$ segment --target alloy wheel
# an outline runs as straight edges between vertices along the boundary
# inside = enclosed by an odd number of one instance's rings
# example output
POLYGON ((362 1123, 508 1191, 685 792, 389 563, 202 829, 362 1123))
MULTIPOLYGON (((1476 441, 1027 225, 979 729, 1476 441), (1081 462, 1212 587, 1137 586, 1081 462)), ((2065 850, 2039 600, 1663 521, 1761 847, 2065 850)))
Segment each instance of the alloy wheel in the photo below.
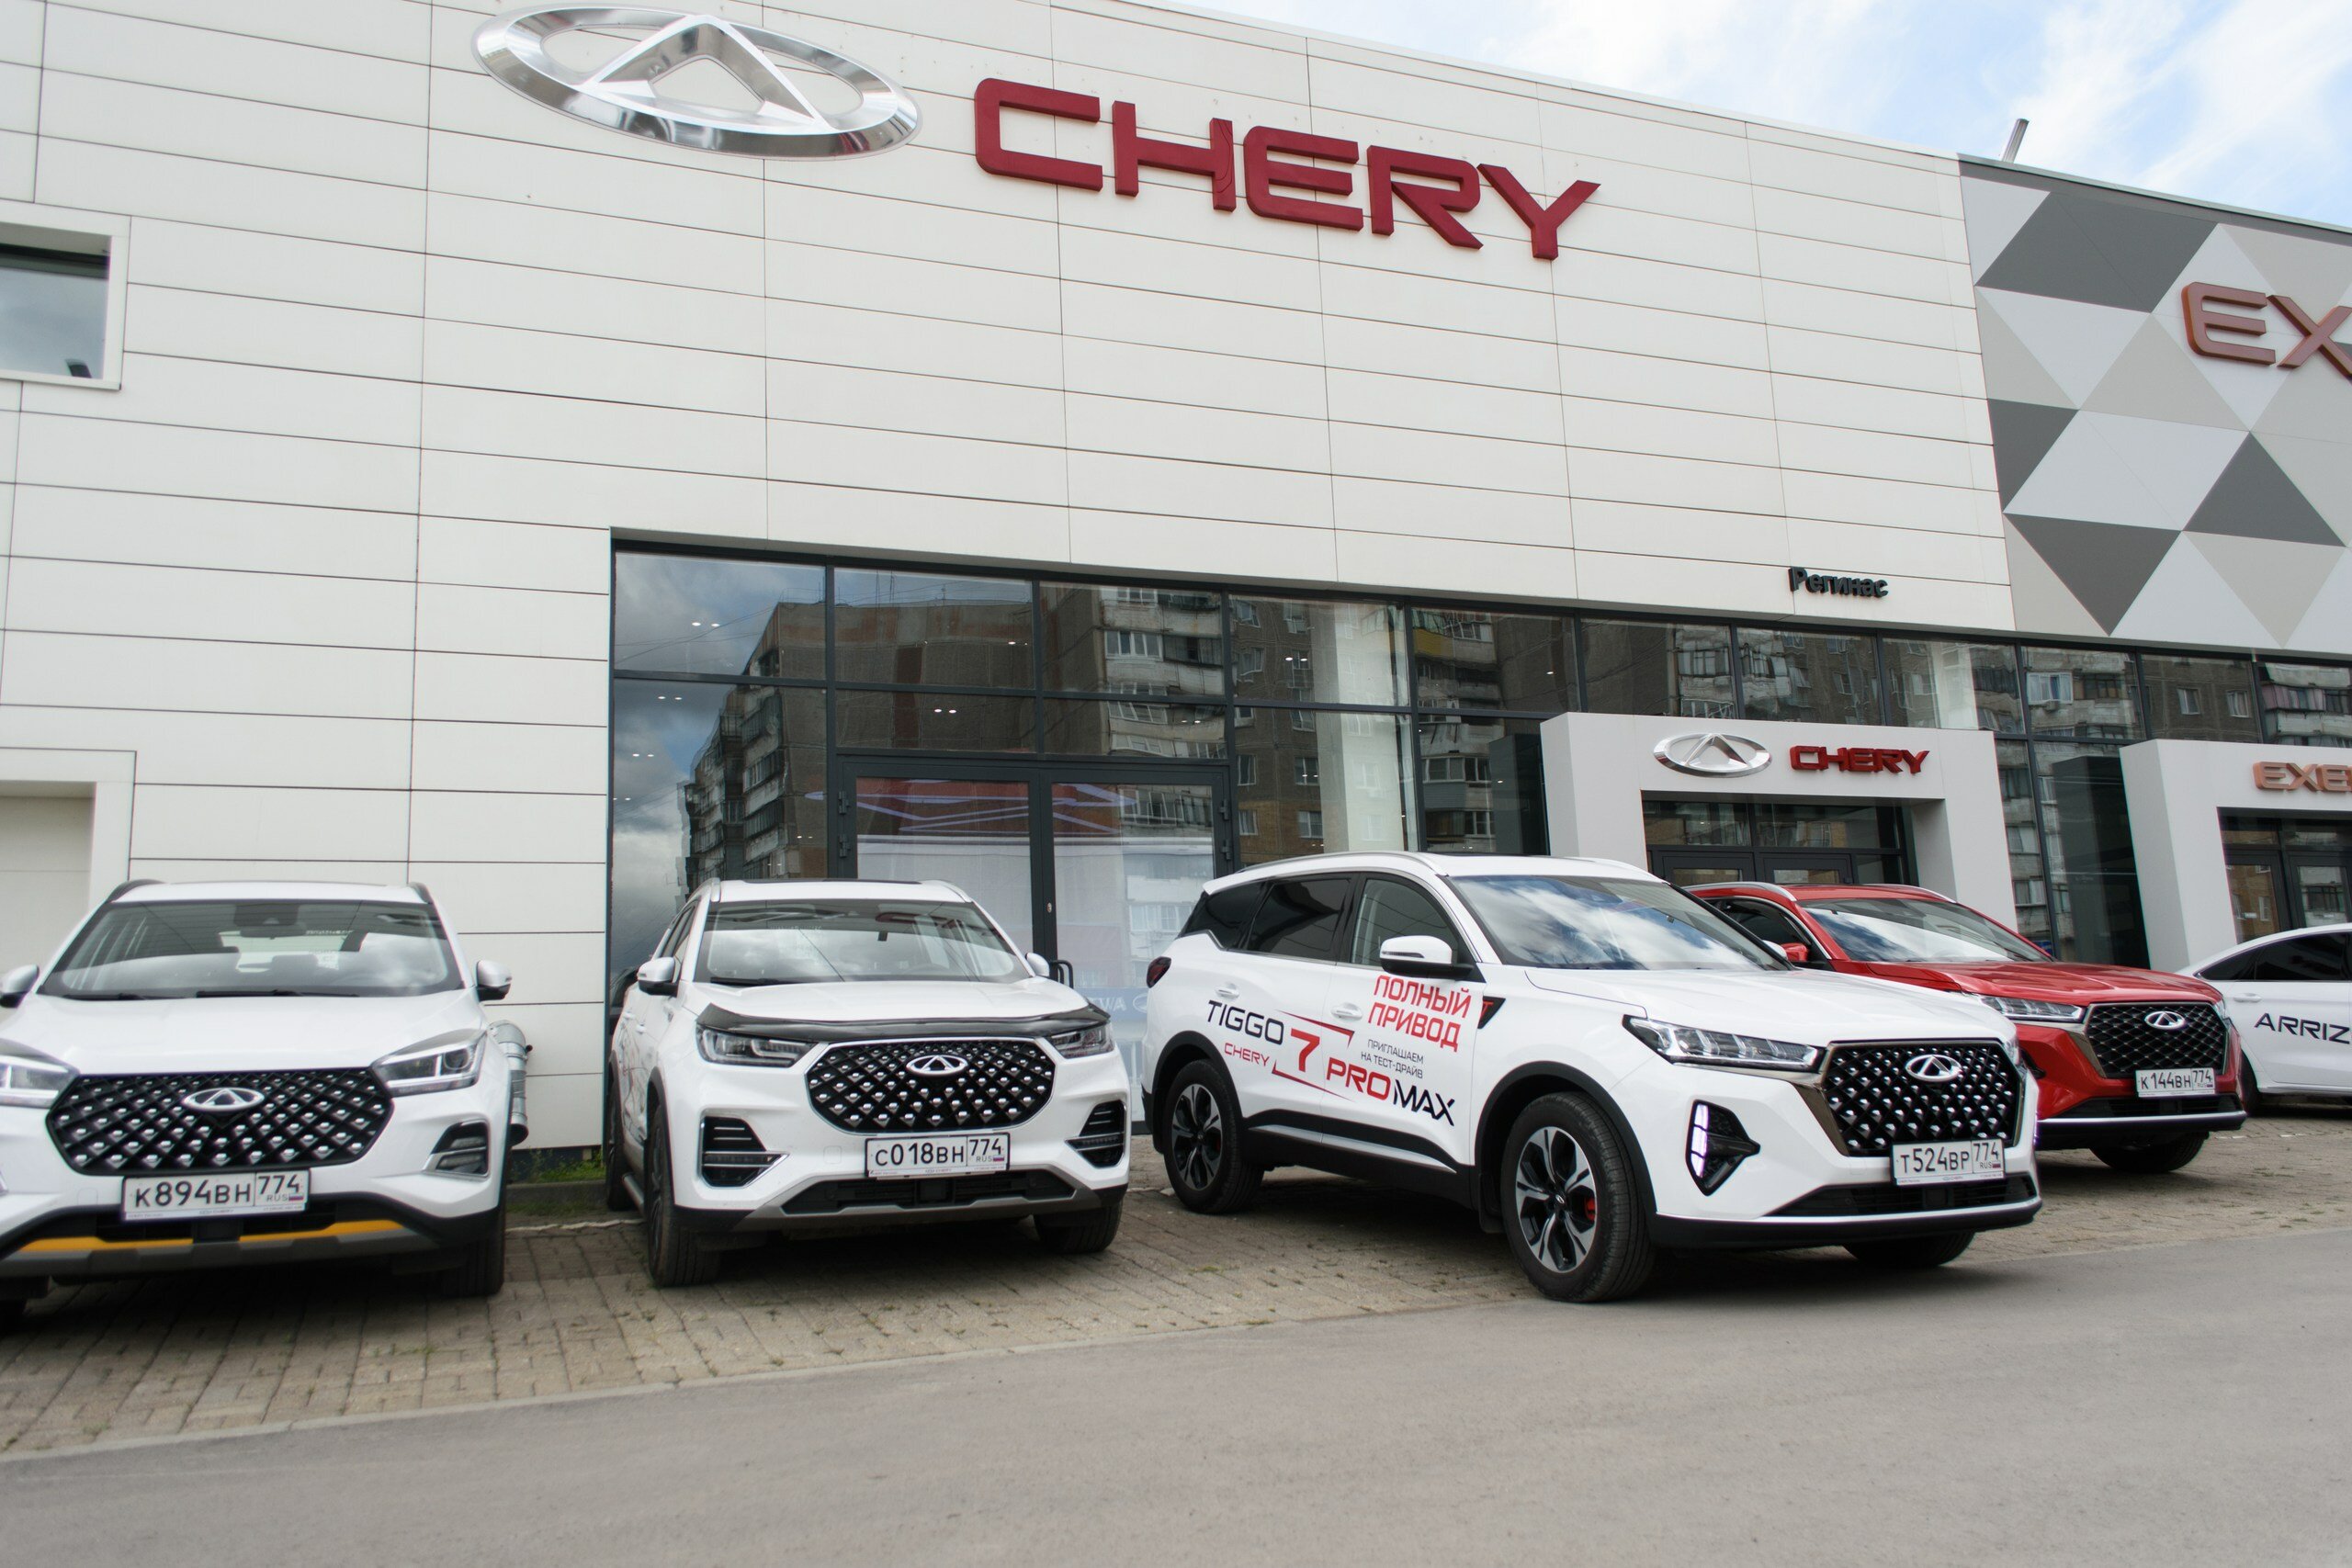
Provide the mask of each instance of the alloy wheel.
POLYGON ((1595 1238, 1600 1203, 1590 1162, 1576 1139, 1560 1127, 1539 1127, 1521 1146, 1514 1175, 1520 1235, 1532 1255, 1546 1267, 1563 1274, 1576 1269, 1589 1253, 1595 1238))
POLYGON ((1195 1082, 1186 1087, 1174 1104, 1170 1122, 1170 1149, 1173 1168, 1194 1191, 1206 1191, 1223 1167, 1226 1143, 1221 1110, 1209 1086, 1195 1082))

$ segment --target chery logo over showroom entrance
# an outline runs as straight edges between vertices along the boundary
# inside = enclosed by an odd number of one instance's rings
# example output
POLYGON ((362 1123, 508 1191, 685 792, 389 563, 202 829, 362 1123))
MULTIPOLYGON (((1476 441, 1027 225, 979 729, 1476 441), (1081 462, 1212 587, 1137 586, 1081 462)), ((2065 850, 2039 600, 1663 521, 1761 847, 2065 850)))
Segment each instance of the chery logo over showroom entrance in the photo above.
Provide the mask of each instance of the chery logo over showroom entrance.
POLYGON ((920 110, 901 89, 878 73, 840 54, 772 30, 713 16, 632 6, 561 5, 524 8, 493 17, 475 33, 474 51, 492 75, 526 96, 584 121, 677 146, 770 157, 822 158, 881 152, 911 139, 921 125, 920 110), (668 95, 665 81, 686 67, 707 62, 720 68, 750 96, 750 104, 721 105, 668 95), (829 79, 858 95, 855 106, 836 111, 820 107, 793 75, 795 69, 829 79))

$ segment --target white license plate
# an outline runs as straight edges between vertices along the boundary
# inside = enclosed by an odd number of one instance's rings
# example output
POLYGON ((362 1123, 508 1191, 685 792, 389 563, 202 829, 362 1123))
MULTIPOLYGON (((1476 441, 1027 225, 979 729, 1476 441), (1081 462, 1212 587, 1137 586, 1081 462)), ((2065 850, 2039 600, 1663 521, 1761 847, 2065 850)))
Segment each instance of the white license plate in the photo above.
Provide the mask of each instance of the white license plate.
POLYGON ((2140 1070, 2135 1075, 2135 1089, 2138 1096, 2143 1098, 2169 1098, 2211 1096, 2216 1093, 2216 1074, 2213 1068, 2197 1069, 2158 1069, 2140 1070))
POLYGON ((866 1177, 870 1179, 911 1179, 1001 1173, 1009 1168, 1011 1142, 1010 1134, 994 1133, 975 1134, 893 1136, 867 1139, 865 1145, 866 1177))
POLYGON ((126 1178, 121 1196, 121 1218, 129 1222, 299 1213, 309 1203, 311 1173, 305 1169, 196 1175, 126 1178))
POLYGON ((2006 1175, 2002 1145, 1996 1138, 1962 1141, 1895 1145, 1892 1150, 1894 1178, 1898 1186, 1937 1185, 2004 1179, 2006 1175))

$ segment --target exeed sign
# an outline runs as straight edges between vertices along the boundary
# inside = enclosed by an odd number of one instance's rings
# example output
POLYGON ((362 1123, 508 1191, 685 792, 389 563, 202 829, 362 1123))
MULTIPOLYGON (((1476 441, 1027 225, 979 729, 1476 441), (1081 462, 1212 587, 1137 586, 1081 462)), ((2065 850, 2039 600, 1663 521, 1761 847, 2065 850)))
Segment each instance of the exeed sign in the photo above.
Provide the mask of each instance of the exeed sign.
POLYGON ((2352 763, 2300 763, 2285 761, 2266 761, 2254 764, 2254 782, 2258 790, 2282 792, 2307 790, 2317 793, 2352 794, 2352 763))
MULTIPOLYGON (((1458 218, 1480 204, 1485 188, 1492 188, 1528 228, 1535 257, 1555 259, 1561 225, 1598 189, 1596 181, 1577 181, 1548 204, 1531 193, 1507 167, 1487 164, 1272 127, 1253 127, 1239 141, 1238 183, 1235 126, 1224 118, 1209 120, 1205 144, 1169 141, 1141 134, 1135 104, 1112 103, 1112 184, 1120 196, 1137 196, 1144 167, 1205 178, 1214 208, 1231 212, 1243 201, 1260 217, 1356 231, 1392 234, 1399 202, 1452 245, 1476 250, 1483 243, 1458 218), (1355 164, 1366 168, 1363 206, 1337 199, 1353 195, 1355 164)), ((1090 125, 1102 122, 1102 102, 1094 96, 992 78, 980 83, 974 94, 976 157, 982 168, 995 174, 1088 190, 1102 189, 1106 170, 1098 163, 1009 150, 1003 142, 1003 118, 1013 110, 1090 125)))
POLYGON ((2341 374, 2352 379, 2352 349, 2334 337, 2352 315, 2352 305, 2338 305, 2315 320, 2291 298, 2205 283, 2191 283, 2183 288, 2182 300, 2188 345, 2202 355, 2293 369, 2318 353, 2341 374), (2243 315, 2213 307, 2225 306, 2256 312, 2275 306, 2301 336, 2295 346, 2281 356, 2269 347, 2217 339, 2215 333, 2255 338, 2267 334, 2267 322, 2258 315, 2243 315))

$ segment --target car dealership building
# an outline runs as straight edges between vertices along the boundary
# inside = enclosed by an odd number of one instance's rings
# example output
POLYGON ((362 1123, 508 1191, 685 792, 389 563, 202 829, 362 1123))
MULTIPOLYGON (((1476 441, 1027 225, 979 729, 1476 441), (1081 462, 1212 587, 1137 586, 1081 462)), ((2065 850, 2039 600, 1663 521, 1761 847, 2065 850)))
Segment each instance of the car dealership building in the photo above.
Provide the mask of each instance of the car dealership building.
POLYGON ((1917 880, 1962 897, 2066 956, 2178 966, 2260 931, 2346 918, 2352 810, 2352 232, 1123 0, 710 0, 707 19, 622 7, 619 28, 565 32, 582 8, 356 0, 11 0, 0 13, 0 526, 7 542, 0 640, 0 964, 42 957, 95 896, 127 875, 422 880, 515 979, 540 1144, 594 1141, 606 1001, 705 876, 944 875, 1134 1026, 1143 969, 1218 871, 1325 850, 1411 847, 1614 855, 1679 879, 1917 880))

